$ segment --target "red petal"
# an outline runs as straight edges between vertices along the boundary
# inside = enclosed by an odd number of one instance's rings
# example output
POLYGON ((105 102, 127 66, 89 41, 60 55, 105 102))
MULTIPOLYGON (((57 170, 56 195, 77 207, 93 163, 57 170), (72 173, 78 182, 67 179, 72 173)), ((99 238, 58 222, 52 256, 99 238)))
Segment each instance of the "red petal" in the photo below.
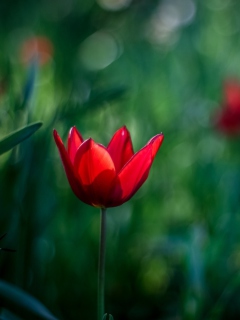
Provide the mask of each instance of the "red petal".
POLYGON ((240 83, 236 80, 232 79, 227 81, 226 82, 224 86, 225 94, 225 103, 226 107, 232 109, 233 111, 237 111, 240 112, 240 83))
POLYGON ((61 139, 56 130, 54 130, 53 133, 55 141, 59 151, 64 168, 70 185, 72 189, 75 194, 80 200, 89 204, 90 204, 89 200, 82 187, 76 177, 74 173, 74 170, 68 154, 61 139))
POLYGON ((112 159, 105 147, 99 144, 95 143, 92 139, 87 139, 89 140, 84 141, 77 151, 74 162, 74 166, 75 172, 88 195, 91 200, 92 205, 97 206, 105 206, 109 200, 110 192, 115 182, 116 177, 116 173, 114 164, 112 159))
POLYGON ((228 109, 221 110, 216 116, 214 120, 215 124, 219 130, 226 134, 233 135, 239 135, 240 131, 240 114, 228 109))
MULTIPOLYGON (((155 156, 161 145, 164 137, 161 133, 152 138, 145 147, 144 147, 134 155, 131 159, 124 167, 118 175, 122 191, 121 202, 120 204, 125 202, 132 197, 145 181, 147 178, 153 161, 155 156)), ((117 184, 114 192, 119 193, 117 184)))
POLYGON ((76 128, 77 127, 72 127, 70 130, 68 138, 68 152, 70 159, 73 165, 77 149, 82 144, 83 140, 82 136, 76 128))
POLYGON ((134 154, 132 144, 131 137, 126 127, 124 126, 117 131, 112 138, 107 148, 108 151, 111 156, 115 166, 116 172, 118 173, 134 154))

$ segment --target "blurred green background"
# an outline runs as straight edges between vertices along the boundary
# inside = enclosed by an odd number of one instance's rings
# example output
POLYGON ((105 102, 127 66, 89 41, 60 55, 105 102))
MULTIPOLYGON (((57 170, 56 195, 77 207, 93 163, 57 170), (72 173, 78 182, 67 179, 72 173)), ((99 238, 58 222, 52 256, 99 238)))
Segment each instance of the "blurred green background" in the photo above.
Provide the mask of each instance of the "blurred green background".
POLYGON ((236 0, 54 0, 50 1, 2 0, 0 6, 0 137, 33 121, 43 121, 43 126, 33 136, 11 151, 0 157, 0 235, 7 232, 0 246, 16 249, 16 253, 0 252, 0 278, 16 285, 36 297, 61 320, 96 319, 99 211, 80 202, 70 189, 51 133, 55 127, 65 142, 70 128, 75 124, 85 139, 91 136, 96 141, 106 145, 119 127, 126 125, 131 134, 135 151, 139 150, 155 134, 163 132, 166 138, 154 162, 148 180, 132 199, 120 207, 109 209, 107 213, 106 310, 118 320, 240 319, 240 137, 228 138, 216 131, 212 124, 215 111, 220 108, 223 98, 222 83, 229 77, 240 77, 240 3, 236 0), (34 37, 42 41, 39 66, 31 59, 32 45, 29 41, 34 37))

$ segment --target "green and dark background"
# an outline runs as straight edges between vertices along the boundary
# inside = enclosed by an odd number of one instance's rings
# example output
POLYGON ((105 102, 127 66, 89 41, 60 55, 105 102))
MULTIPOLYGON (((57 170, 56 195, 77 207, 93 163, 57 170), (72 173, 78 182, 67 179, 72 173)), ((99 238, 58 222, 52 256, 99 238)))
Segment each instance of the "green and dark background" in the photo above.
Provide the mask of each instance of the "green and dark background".
MULTIPOLYGON (((7 232, 0 246, 18 250, 13 252, 0 251, 0 278, 24 290, 39 300, 58 318, 64 320, 96 320, 97 308, 97 276, 100 210, 83 204, 75 197, 68 184, 52 134, 54 127, 65 141, 70 127, 76 125, 84 138, 92 137, 95 141, 107 145, 113 134, 121 126, 126 125, 131 134, 135 151, 139 150, 154 135, 163 131, 165 139, 154 161, 148 180, 131 200, 119 207, 107 210, 106 311, 112 314, 115 320, 211 320, 240 318, 240 137, 227 137, 217 131, 213 124, 214 115, 224 100, 223 83, 227 78, 240 78, 240 3, 236 0, 67 0, 40 1, 20 0, 1 0, 0 8, 0 138, 33 122, 42 121, 43 125, 34 135, 0 157, 0 235, 7 232), (35 60, 23 61, 23 45, 33 37, 44 37, 52 46, 47 61, 38 65, 35 60)), ((11 309, 2 311, 2 319, 26 319, 20 315, 12 315, 11 309)))

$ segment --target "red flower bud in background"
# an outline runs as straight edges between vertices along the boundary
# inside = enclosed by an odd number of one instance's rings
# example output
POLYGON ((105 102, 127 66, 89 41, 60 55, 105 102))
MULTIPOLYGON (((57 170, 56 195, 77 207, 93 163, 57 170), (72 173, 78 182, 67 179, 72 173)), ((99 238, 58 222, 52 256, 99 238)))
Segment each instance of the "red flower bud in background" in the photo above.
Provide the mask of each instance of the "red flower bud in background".
POLYGON ((42 36, 37 36, 39 37, 34 37, 30 38, 22 43, 20 50, 21 50, 20 55, 21 53, 21 59, 23 63, 29 63, 32 59, 37 58, 39 62, 40 65, 43 65, 47 63, 51 58, 53 54, 53 46, 50 40, 46 37, 42 36))
POLYGON ((117 131, 112 138, 107 147, 93 141, 91 138, 84 140, 81 135, 75 127, 71 128, 68 138, 67 150, 56 130, 54 130, 54 138, 58 148, 62 161, 70 186, 77 197, 82 201, 90 205, 103 208, 119 206, 130 199, 147 179, 149 172, 155 156, 161 145, 164 137, 162 133, 153 137, 141 150, 134 154, 130 134, 125 126, 117 131))
POLYGON ((240 135, 240 83, 236 80, 227 80, 224 86, 224 90, 225 96, 221 111, 220 109, 215 116, 215 123, 219 131, 223 132, 224 134, 231 135, 240 135))

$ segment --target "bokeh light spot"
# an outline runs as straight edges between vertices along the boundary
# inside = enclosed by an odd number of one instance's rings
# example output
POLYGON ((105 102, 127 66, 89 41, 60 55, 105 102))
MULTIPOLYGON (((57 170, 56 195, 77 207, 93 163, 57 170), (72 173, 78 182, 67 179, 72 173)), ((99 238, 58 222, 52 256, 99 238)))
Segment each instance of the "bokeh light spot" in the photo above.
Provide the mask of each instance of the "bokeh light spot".
POLYGON ((94 71, 100 70, 105 68, 117 59, 121 53, 121 47, 118 40, 114 36, 109 33, 102 31, 100 31, 95 33, 86 39, 82 44, 80 48, 80 59, 85 68, 89 70, 94 71))
POLYGON ((192 0, 182 0, 184 1, 176 0, 165 0, 160 2, 156 10, 150 19, 150 23, 147 29, 147 35, 150 41, 154 43, 165 44, 170 44, 175 43, 178 39, 177 35, 179 28, 192 22, 195 16, 196 11, 196 7, 192 0))

